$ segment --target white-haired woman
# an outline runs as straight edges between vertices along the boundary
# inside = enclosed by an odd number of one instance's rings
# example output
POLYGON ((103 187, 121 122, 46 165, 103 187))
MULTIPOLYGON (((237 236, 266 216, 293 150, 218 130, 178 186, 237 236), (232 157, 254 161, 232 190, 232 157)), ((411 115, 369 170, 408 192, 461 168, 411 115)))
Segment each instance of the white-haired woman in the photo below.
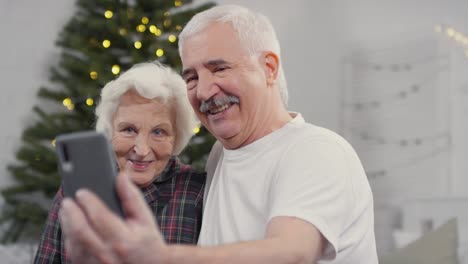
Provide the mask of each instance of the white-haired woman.
MULTIPOLYGON (((129 171, 131 180, 140 188, 160 227, 167 243, 196 243, 201 226, 203 194, 205 174, 194 171, 190 166, 181 164, 176 157, 184 149, 192 135, 193 129, 197 121, 187 98, 185 82, 172 70, 157 63, 144 63, 136 65, 115 80, 110 82, 102 89, 100 102, 96 110, 96 130, 104 133, 112 143, 119 169, 129 171)), ((61 187, 55 198, 46 223, 34 263, 70 263, 66 253, 58 217, 58 212, 63 196, 61 187)))

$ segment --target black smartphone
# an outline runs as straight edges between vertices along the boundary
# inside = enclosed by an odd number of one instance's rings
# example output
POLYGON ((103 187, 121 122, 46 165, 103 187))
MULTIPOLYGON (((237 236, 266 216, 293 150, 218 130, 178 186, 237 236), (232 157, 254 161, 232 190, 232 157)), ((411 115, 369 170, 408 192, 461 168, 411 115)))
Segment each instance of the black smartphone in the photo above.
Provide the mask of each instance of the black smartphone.
POLYGON ((122 217, 124 216, 120 201, 116 192, 115 181, 117 174, 117 166, 114 153, 108 141, 103 134, 93 131, 83 131, 59 135, 56 139, 56 149, 59 171, 62 176, 64 196, 74 198, 76 191, 81 188, 87 188, 96 194, 113 212, 122 217))

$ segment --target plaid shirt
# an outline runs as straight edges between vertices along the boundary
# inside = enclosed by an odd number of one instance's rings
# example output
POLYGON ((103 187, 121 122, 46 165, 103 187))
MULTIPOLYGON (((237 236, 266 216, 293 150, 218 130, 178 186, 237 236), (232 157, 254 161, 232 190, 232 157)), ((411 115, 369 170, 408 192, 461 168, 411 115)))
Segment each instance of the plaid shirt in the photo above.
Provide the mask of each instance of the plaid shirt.
MULTIPOLYGON (((156 218, 161 232, 167 243, 177 243, 196 244, 201 226, 202 215, 203 193, 205 181, 205 177, 204 173, 195 172, 190 166, 181 164, 177 158, 171 158, 162 174, 150 185, 141 189, 144 195, 146 201, 156 218)), ((61 187, 53 200, 53 204, 50 210, 36 255, 34 264, 57 263, 71 263, 64 248, 64 240, 59 223, 58 214, 60 204, 63 199, 63 192, 61 187)))

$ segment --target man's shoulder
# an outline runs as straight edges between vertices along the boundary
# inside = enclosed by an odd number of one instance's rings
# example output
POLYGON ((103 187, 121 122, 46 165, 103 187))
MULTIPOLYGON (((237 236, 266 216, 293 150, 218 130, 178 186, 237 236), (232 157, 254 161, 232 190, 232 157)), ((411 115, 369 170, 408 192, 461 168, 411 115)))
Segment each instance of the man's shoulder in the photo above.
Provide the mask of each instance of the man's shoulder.
POLYGON ((309 142, 313 144, 322 143, 327 143, 345 146, 348 147, 350 146, 349 142, 342 136, 338 133, 332 130, 316 125, 309 123, 303 122, 305 123, 297 124, 294 128, 294 132, 290 134, 297 140, 304 140, 304 142, 309 142))
POLYGON ((205 169, 208 174, 210 174, 210 172, 214 172, 214 168, 215 169, 217 164, 220 159, 222 154, 223 146, 219 141, 216 141, 213 145, 209 154, 206 164, 205 169))
POLYGON ((212 147, 205 166, 206 176, 205 192, 204 197, 204 201, 206 201, 208 193, 209 188, 210 188, 214 173, 216 169, 218 163, 221 158, 222 154, 223 147, 221 143, 217 140, 212 147))
POLYGON ((355 159, 356 155, 356 151, 346 139, 337 133, 329 129, 312 124, 303 122, 299 124, 294 124, 288 132, 282 143, 275 144, 274 148, 282 153, 282 157, 284 161, 288 161, 292 159, 297 159, 305 161, 310 159, 312 157, 334 157, 337 159, 355 159))

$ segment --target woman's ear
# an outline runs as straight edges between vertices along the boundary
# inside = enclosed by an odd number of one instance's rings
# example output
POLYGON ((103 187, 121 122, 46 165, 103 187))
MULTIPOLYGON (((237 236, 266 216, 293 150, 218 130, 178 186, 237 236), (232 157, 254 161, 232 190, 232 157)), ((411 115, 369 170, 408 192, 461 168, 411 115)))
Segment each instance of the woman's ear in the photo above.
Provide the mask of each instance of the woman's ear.
POLYGON ((278 76, 279 66, 279 59, 277 55, 273 52, 269 51, 263 54, 264 61, 263 62, 267 84, 270 86, 274 84, 278 76))

